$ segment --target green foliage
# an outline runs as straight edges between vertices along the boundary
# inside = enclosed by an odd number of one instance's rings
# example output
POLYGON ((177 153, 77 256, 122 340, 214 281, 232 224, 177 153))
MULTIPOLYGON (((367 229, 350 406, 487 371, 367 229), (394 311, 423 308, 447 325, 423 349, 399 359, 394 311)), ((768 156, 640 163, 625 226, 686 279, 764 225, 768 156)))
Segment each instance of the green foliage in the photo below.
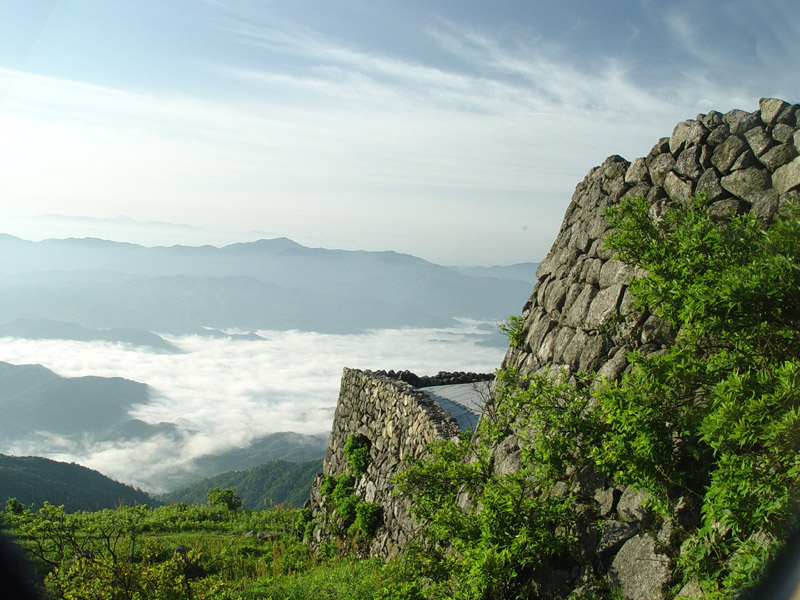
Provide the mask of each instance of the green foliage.
POLYGON ((370 459, 370 449, 371 445, 368 439, 364 436, 353 434, 347 438, 344 448, 344 453, 345 459, 349 465, 350 471, 354 478, 358 479, 366 472, 370 459))
POLYGON ((295 529, 298 539, 305 541, 309 541, 312 537, 314 526, 314 522, 312 516, 312 511, 310 507, 305 507, 299 511, 295 524, 295 529))
MULTIPOLYGON (((348 437, 344 447, 344 456, 348 466, 347 470, 337 476, 323 475, 320 484, 321 495, 328 500, 327 534, 339 540, 343 546, 354 549, 363 554, 382 519, 382 510, 379 504, 362 501, 354 491, 356 482, 366 471, 369 464, 371 443, 365 436, 354 434, 348 437)), ((309 536, 314 524, 305 524, 304 536, 309 536)))
POLYGON ((359 560, 343 556, 327 563, 314 566, 299 572, 262 579, 254 583, 250 590, 242 597, 254 600, 261 600, 267 598, 286 600, 332 599, 367 600, 374 599, 380 584, 383 564, 381 559, 363 559, 359 560))
POLYGON ((381 506, 375 503, 367 502, 358 502, 355 506, 355 516, 353 522, 348 529, 348 535, 353 536, 357 536, 364 535, 371 538, 380 522, 382 511, 381 506))
POLYGON ((766 230, 752 213, 715 222, 707 215, 705 198, 699 195, 690 205, 671 208, 659 220, 650 215, 648 203, 642 198, 628 199, 609 211, 608 220, 615 231, 607 237, 607 246, 617 252, 620 259, 646 269, 647 275, 630 283, 636 306, 657 315, 677 331, 675 342, 665 353, 647 356, 637 352, 628 357, 635 369, 618 382, 604 387, 597 394, 599 419, 605 429, 593 454, 598 463, 621 480, 649 490, 664 508, 679 494, 701 499, 703 526, 685 545, 680 564, 687 576, 698 576, 710 598, 728 597, 733 590, 748 586, 775 548, 777 538, 792 526, 800 501, 800 269, 800 223, 794 210, 766 230))
POLYGON ((338 537, 345 543, 349 537, 359 538, 362 543, 373 536, 381 521, 382 511, 380 505, 374 503, 361 501, 354 492, 355 481, 352 474, 345 472, 336 477, 324 476, 321 482, 320 488, 322 495, 330 501, 332 508, 330 522, 335 528, 329 532, 338 537))
POLYGON ((525 325, 525 319, 521 316, 510 315, 506 322, 500 324, 499 327, 500 331, 507 336, 512 347, 516 348, 520 346, 524 341, 526 333, 524 325, 525 325))
MULTIPOLYGON (((371 588, 379 574, 376 565, 371 565, 369 571, 338 560, 332 565, 319 564, 308 548, 295 539, 294 528, 300 511, 274 509, 254 512, 231 511, 226 508, 179 504, 152 509, 144 506, 120 508, 89 513, 69 513, 48 503, 36 512, 11 502, 11 510, 2 515, 12 533, 41 568, 40 583, 55 597, 104 600, 262 598, 261 590, 274 590, 275 597, 302 597, 303 589, 329 589, 336 585, 371 588), (245 534, 252 530, 268 531, 278 538, 267 540, 245 534), (329 571, 331 575, 326 588, 324 582, 329 571), (309 572, 312 583, 301 574, 309 572)), ((347 588, 343 588, 341 597, 348 597, 347 588)))
POLYGON ((221 489, 216 486, 207 491, 207 497, 209 506, 216 507, 221 507, 235 511, 242 507, 242 501, 236 493, 235 488, 227 488, 221 489))
MULTIPOLYGON (((556 373, 522 378, 511 368, 498 373, 495 400, 472 439, 432 444, 427 459, 413 460, 397 481, 399 490, 410 497, 413 512, 421 527, 419 538, 390 569, 382 593, 384 598, 473 598, 538 597, 542 592, 533 583, 550 562, 568 549, 576 518, 571 498, 549 493, 568 467, 591 468, 586 459, 619 482, 645 490, 665 515, 680 496, 702 508, 702 526, 684 541, 678 565, 685 580, 696 578, 709 598, 727 598, 752 584, 795 522, 800 506, 800 225, 795 210, 767 229, 751 214, 716 221, 708 216, 705 197, 698 196, 692 203, 673 207, 656 219, 644 198, 628 198, 606 215, 613 229, 606 242, 622 261, 641 267, 646 274, 630 283, 635 307, 660 318, 675 335, 674 344, 658 353, 633 352, 627 357, 633 368, 615 382, 599 381, 594 374, 576 374, 568 380, 556 373), (517 444, 522 467, 509 475, 492 470, 492 449, 512 435, 517 444)), ((502 327, 515 347, 525 338, 520 317, 502 327)), ((616 322, 607 323, 601 333, 607 341, 614 340, 616 322)))
POLYGON ((5 506, 5 512, 14 515, 18 515, 23 514, 25 510, 25 506, 14 497, 12 497, 7 499, 5 506))
POLYGON ((574 540, 575 512, 571 496, 545 496, 541 491, 554 485, 563 462, 572 451, 584 400, 574 387, 557 377, 542 376, 522 378, 511 370, 498 373, 495 410, 485 414, 474 437, 463 436, 459 441, 438 441, 431 444, 427 458, 408 460, 408 468, 397 477, 397 492, 410 496, 412 513, 421 526, 420 536, 390 568, 390 575, 382 591, 384 598, 438 598, 489 599, 534 597, 540 593, 538 580, 545 576, 550 561, 563 554, 574 540), (493 470, 493 445, 508 435, 515 435, 522 460, 520 468, 510 473, 493 470), (533 444, 533 437, 546 432, 549 442, 533 444), (469 495, 470 502, 463 502, 465 495, 469 495))

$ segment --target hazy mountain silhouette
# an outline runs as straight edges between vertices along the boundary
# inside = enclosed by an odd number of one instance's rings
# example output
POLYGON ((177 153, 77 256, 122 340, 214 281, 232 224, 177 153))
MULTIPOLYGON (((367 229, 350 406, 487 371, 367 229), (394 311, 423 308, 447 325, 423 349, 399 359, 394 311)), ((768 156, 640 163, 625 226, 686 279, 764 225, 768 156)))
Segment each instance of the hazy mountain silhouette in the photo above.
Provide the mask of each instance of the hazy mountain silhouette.
POLYGON ((219 455, 206 455, 195 460, 193 464, 199 471, 210 475, 237 470, 248 469, 269 462, 279 461, 294 462, 303 462, 322 458, 326 454, 328 443, 328 434, 309 435, 292 432, 276 432, 259 438, 251 442, 247 447, 231 450, 219 455))
POLYGON ((493 320, 518 311, 530 292, 531 280, 515 279, 532 270, 528 264, 513 271, 499 267, 467 271, 442 266, 400 253, 332 250, 305 247, 285 238, 229 245, 222 248, 210 246, 145 247, 90 238, 31 242, 0 234, 0 323, 24 319, 47 319, 77 323, 90 328, 127 328, 176 333, 194 332, 201 326, 247 330, 266 329, 293 329, 339 333, 357 332, 373 328, 413 326, 436 327, 451 325, 453 316, 493 320))
POLYGON ((88 328, 74 323, 70 323, 48 319, 19 319, 9 323, 0 325, 0 337, 11 337, 31 339, 60 339, 82 341, 103 341, 124 343, 137 347, 146 347, 149 351, 177 353, 180 349, 150 331, 120 328, 100 330, 88 328))
POLYGON ((118 438, 132 427, 137 427, 141 437, 163 431, 164 427, 171 428, 171 424, 164 424, 160 427, 138 422, 132 425, 128 410, 135 404, 143 404, 149 401, 147 385, 118 377, 110 378, 92 376, 72 378, 64 378, 39 365, 15 365, 0 361, 0 413, 3 417, 0 421, 0 438, 8 442, 24 438, 38 432, 51 432, 62 436, 85 439, 118 438))

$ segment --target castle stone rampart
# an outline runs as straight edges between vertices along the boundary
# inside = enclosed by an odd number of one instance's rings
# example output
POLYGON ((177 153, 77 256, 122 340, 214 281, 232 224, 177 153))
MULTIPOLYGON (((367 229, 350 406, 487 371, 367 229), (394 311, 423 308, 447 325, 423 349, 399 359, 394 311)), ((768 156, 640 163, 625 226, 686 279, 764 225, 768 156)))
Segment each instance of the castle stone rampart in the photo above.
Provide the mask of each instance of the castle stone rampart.
MULTIPOLYGON (((754 112, 733 109, 724 114, 714 111, 677 124, 669 137, 659 139, 647 156, 630 161, 611 155, 578 183, 554 244, 537 271, 537 283, 522 310, 524 341, 506 352, 501 367, 516 367, 522 376, 557 369, 590 371, 614 380, 630 367, 625 356, 636 347, 648 355, 670 345, 673 333, 653 315, 635 312, 628 286, 635 269, 615 259, 603 244, 608 229, 603 211, 626 196, 639 195, 647 198, 656 216, 671 204, 688 202, 698 191, 708 195, 711 217, 752 211, 768 226, 784 205, 800 200, 800 106, 765 97, 754 112)), ((603 577, 627 599, 670 599, 674 562, 686 533, 700 518, 689 502, 678 502, 673 518, 655 521, 642 496, 588 469, 568 469, 554 493, 571 493, 582 508, 580 548, 553 571, 563 585, 564 596, 590 597, 597 581, 603 577)), ((371 471, 356 484, 360 495, 383 506, 386 521, 370 551, 385 557, 413 535, 405 498, 394 497, 390 474, 396 472, 404 455, 422 456, 427 441, 457 435, 456 424, 410 386, 385 376, 346 370, 324 469, 334 475, 345 469, 341 448, 350 434, 363 434, 373 442, 371 471)), ((497 472, 509 472, 521 463, 515 439, 511 434, 494 448, 494 465, 497 472)), ((318 514, 323 503, 315 483, 311 502, 318 514)), ((699 599, 698 591, 685 588, 679 596, 699 599)), ((490 397, 483 414, 493 410, 490 397)))
POLYGON ((313 483, 311 497, 311 505, 314 518, 322 524, 315 533, 317 545, 325 535, 324 531, 331 511, 320 489, 322 475, 336 476, 348 469, 343 447, 350 436, 355 435, 368 439, 370 446, 370 459, 366 473, 356 481, 355 493, 361 501, 378 503, 382 508, 382 524, 371 547, 372 555, 387 556, 406 542, 413 532, 408 506, 400 499, 393 497, 393 478, 398 472, 405 457, 422 457, 427 446, 432 440, 457 438, 461 431, 457 422, 432 399, 406 380, 427 386, 486 380, 492 375, 464 373, 441 373, 432 377, 420 377, 406 371, 394 373, 363 371, 345 368, 342 377, 340 391, 327 453, 323 463, 323 473, 313 483))

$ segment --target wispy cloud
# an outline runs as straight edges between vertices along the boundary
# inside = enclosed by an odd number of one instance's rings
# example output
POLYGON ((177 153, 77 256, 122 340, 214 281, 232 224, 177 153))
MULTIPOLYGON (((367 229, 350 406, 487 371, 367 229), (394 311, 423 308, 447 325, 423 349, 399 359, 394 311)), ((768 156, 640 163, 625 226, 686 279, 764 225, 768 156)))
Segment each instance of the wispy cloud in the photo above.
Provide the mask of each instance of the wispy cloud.
MULTIPOLYGON (((754 108, 758 98, 747 81, 724 81, 706 64, 696 60, 656 85, 653 77, 642 78, 643 65, 624 54, 587 61, 544 35, 508 36, 450 19, 431 20, 423 31, 424 41, 440 60, 426 59, 423 53, 397 53, 328 34, 233 3, 214 2, 215 27, 226 42, 251 49, 247 60, 197 59, 190 68, 202 70, 208 91, 187 95, 137 91, 0 69, 0 134, 5 140, 0 158, 8 169, 0 184, 0 194, 36 212, 182 222, 233 230, 264 229, 297 238, 338 238, 366 249, 396 249, 440 262, 489 264, 541 259, 546 254, 574 188, 587 171, 611 153, 631 158, 645 154, 658 138, 670 134, 675 123, 710 109, 754 108)), ((700 36, 680 20, 680 13, 659 9, 651 19, 680 43, 696 45, 700 36)), ((634 27, 623 30, 631 38, 647 37, 634 27)))

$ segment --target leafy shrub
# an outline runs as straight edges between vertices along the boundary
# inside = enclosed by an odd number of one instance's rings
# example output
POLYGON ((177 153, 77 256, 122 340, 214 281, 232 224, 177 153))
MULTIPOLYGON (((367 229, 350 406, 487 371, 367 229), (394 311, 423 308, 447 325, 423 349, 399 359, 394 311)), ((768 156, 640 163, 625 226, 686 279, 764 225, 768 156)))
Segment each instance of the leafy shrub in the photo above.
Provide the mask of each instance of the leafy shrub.
MULTIPOLYGON (((397 481, 399 491, 409 496, 413 514, 421 527, 420 536, 388 570, 383 598, 473 598, 538 597, 536 578, 568 548, 576 517, 570 498, 548 494, 568 465, 579 466, 588 459, 616 481, 646 491, 665 515, 680 497, 694 498, 701 504, 702 526, 684 542, 678 564, 684 580, 697 579, 709 599, 727 598, 752 585, 787 531, 793 529, 800 504, 800 307, 800 222, 795 207, 767 229, 751 213, 715 221, 707 214, 707 199, 699 195, 691 204, 672 207, 657 219, 644 198, 627 198, 606 214, 612 229, 605 242, 621 259, 647 273, 629 284, 636 308, 658 316, 674 334, 674 343, 664 351, 647 355, 637 350, 627 356, 633 368, 615 382, 598 381, 595 374, 575 374, 568 380, 556 373, 521 378, 512 368, 498 373, 494 403, 488 406, 473 439, 433 443, 426 458, 412 461, 397 481), (515 436, 522 464, 517 472, 501 476, 492 467, 492 448, 509 436, 515 436)), ((502 327, 515 347, 524 340, 522 318, 513 318, 502 327)), ((610 342, 618 322, 608 322, 601 333, 610 342)))
POLYGON ((220 489, 217 485, 207 491, 208 504, 213 507, 220 507, 225 508, 228 510, 238 510, 242 505, 242 501, 236 493, 235 488, 228 488, 220 489))
POLYGON ((677 332, 673 345, 664 353, 646 356, 637 351, 628 357, 634 368, 617 383, 606 385, 597 393, 599 418, 605 429, 594 450, 595 460, 622 481, 650 491, 664 509, 678 495, 702 498, 703 527, 686 542, 680 564, 687 577, 698 577, 709 598, 729 597, 732 591, 750 585, 776 547, 776 540, 792 527, 800 504, 800 299, 800 225, 796 208, 765 229, 754 214, 736 215, 715 223, 706 212, 707 198, 699 194, 692 204, 675 206, 658 219, 650 215, 648 202, 642 198, 627 199, 607 213, 613 230, 606 243, 620 259, 643 268, 648 274, 630 283, 636 306, 661 318, 677 332))
POLYGON ((361 435, 352 434, 347 440, 344 447, 344 455, 349 467, 351 473, 355 479, 359 478, 366 472, 370 459, 370 452, 371 444, 367 438, 361 435))
POLYGON ((521 316, 510 315, 506 322, 499 324, 499 330, 507 336, 512 347, 517 348, 524 342, 526 333, 524 325, 525 325, 525 319, 521 316))
POLYGON ((368 502, 358 502, 355 506, 355 517, 353 522, 348 529, 348 535, 357 536, 364 535, 370 538, 374 533, 381 520, 382 509, 379 504, 368 502))
POLYGON ((552 433, 552 441, 571 439, 567 429, 576 424, 563 416, 575 389, 556 379, 543 376, 520 379, 513 370, 498 373, 499 392, 493 410, 485 414, 474 437, 463 436, 459 441, 437 441, 430 445, 427 458, 407 460, 408 468, 396 478, 398 493, 409 496, 412 513, 421 527, 420 536, 390 568, 382 598, 486 598, 535 597, 539 592, 537 580, 546 573, 550 561, 565 552, 574 539, 575 512, 571 496, 555 497, 541 494, 541 490, 553 486, 561 459, 554 448, 544 450, 531 443, 534 432, 544 432, 552 425, 558 429, 552 433), (500 438, 517 433, 522 460, 521 467, 513 473, 499 474, 493 468, 493 446, 500 438))

